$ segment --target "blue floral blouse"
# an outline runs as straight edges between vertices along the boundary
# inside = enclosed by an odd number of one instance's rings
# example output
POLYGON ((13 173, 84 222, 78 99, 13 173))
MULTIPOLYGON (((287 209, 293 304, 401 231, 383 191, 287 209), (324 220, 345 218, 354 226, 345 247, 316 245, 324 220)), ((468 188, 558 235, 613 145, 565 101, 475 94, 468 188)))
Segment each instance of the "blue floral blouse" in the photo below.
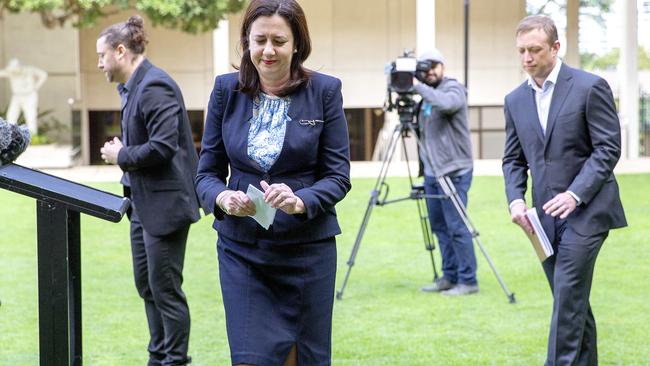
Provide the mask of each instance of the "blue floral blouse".
POLYGON ((286 124, 292 120, 288 115, 290 101, 290 97, 277 97, 268 95, 260 92, 253 102, 253 115, 249 122, 250 122, 247 151, 248 157, 260 165, 263 171, 268 172, 279 156, 283 146, 286 130, 286 124))

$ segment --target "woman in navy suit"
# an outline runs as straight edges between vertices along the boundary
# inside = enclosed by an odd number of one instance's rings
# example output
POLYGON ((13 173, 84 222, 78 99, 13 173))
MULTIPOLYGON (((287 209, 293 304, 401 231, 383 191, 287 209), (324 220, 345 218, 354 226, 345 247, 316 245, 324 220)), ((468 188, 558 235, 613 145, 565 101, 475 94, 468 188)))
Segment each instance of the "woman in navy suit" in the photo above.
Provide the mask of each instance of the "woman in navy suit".
POLYGON ((239 72, 218 76, 210 98, 199 164, 196 188, 204 208, 215 215, 214 227, 219 234, 217 244, 221 284, 232 364, 265 366, 294 365, 331 365, 331 326, 336 264, 335 235, 340 233, 334 206, 351 188, 349 177, 349 145, 347 124, 342 106, 341 83, 338 79, 308 70, 302 66, 312 49, 304 12, 295 0, 252 0, 243 18, 240 37, 243 52, 239 72), (244 192, 250 184, 263 191, 265 201, 278 210, 271 226, 266 230, 249 216, 255 213, 255 206, 244 192))

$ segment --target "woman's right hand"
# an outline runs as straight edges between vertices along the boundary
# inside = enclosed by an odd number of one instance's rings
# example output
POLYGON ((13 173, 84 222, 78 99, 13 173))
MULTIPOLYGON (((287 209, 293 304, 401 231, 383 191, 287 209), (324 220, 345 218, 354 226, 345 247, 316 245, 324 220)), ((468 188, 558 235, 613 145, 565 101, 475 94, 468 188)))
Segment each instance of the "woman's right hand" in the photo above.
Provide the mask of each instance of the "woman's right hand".
POLYGON ((228 190, 224 192, 217 197, 217 204, 226 214, 236 216, 242 217, 254 215, 256 212, 255 205, 245 193, 241 191, 228 190))

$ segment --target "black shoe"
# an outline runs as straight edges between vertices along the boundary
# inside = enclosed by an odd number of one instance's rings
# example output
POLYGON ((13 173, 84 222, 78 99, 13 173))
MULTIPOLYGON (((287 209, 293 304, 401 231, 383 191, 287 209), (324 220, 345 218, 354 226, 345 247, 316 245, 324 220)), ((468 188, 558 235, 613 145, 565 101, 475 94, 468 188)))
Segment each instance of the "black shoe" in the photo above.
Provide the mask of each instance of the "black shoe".
POLYGON ((421 286, 421 291, 426 292, 439 292, 448 290, 453 288, 457 285, 456 284, 451 282, 444 277, 443 277, 433 282, 435 283, 426 285, 422 287, 421 286))

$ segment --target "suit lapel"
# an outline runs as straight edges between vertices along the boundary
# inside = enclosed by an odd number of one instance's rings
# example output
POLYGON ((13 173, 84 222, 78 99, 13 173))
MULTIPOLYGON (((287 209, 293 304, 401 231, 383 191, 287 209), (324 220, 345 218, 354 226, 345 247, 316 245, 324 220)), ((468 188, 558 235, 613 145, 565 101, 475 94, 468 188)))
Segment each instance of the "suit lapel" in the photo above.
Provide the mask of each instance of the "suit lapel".
POLYGON ((562 107, 573 85, 573 80, 566 65, 562 64, 557 80, 557 84, 555 85, 549 111, 547 123, 546 134, 544 142, 545 147, 548 145, 558 114, 562 107))
POLYGON ((304 104, 305 94, 305 87, 300 88, 298 92, 291 95, 291 100, 287 114, 291 119, 292 121, 296 121, 296 117, 298 114, 298 109, 304 104))
MULTIPOLYGON (((144 59, 135 72, 132 76, 133 80, 132 86, 128 92, 128 96, 126 106, 132 101, 140 83, 148 71, 153 65, 146 59, 144 59)), ((127 81, 127 84, 130 84, 130 81, 127 81)))
MULTIPOLYGON (((145 58, 142 62, 138 67, 135 72, 131 77, 134 81, 132 83, 130 79, 127 83, 129 86, 128 94, 126 103, 122 105, 121 114, 123 121, 122 126, 124 130, 123 132, 123 136, 127 136, 128 131, 129 127, 129 118, 132 113, 134 109, 133 101, 138 90, 140 82, 141 82, 148 71, 153 65, 145 58)), ((131 141, 130 138, 126 140, 131 141)))
POLYGON ((238 131, 241 131, 242 134, 240 143, 244 148, 240 150, 245 153, 244 160, 248 162, 251 167, 258 171, 262 172, 260 165, 248 156, 248 141, 250 128, 251 124, 251 120, 253 117, 253 106, 254 108, 253 98, 246 96, 244 106, 245 104, 245 117, 242 121, 242 128, 238 128, 238 131))
MULTIPOLYGON (((239 155, 239 159, 257 171, 261 171, 261 167, 253 160, 248 157, 248 138, 251 120, 253 116, 253 98, 243 93, 236 93, 241 98, 240 102, 236 103, 235 111, 231 114, 235 116, 240 115, 245 117, 241 119, 233 119, 223 125, 223 129, 228 128, 228 133, 233 139, 233 148, 229 149, 229 153, 239 155)), ((229 114, 226 110, 225 114, 229 114)))
POLYGON ((535 96, 535 90, 527 84, 526 89, 528 93, 528 97, 526 99, 526 105, 524 109, 528 111, 534 111, 530 115, 528 122, 530 126, 535 132, 541 143, 544 141, 544 137, 539 118, 537 111, 537 108, 535 96))
POLYGON ((292 160, 283 158, 284 155, 287 154, 288 146, 288 141, 293 141, 296 137, 297 133, 296 129, 299 124, 300 108, 305 105, 306 91, 307 87, 301 87, 298 92, 295 93, 290 96, 290 102, 287 114, 290 119, 287 121, 286 126, 285 135, 282 148, 275 163, 270 167, 270 172, 275 172, 282 169, 283 163, 292 160))

